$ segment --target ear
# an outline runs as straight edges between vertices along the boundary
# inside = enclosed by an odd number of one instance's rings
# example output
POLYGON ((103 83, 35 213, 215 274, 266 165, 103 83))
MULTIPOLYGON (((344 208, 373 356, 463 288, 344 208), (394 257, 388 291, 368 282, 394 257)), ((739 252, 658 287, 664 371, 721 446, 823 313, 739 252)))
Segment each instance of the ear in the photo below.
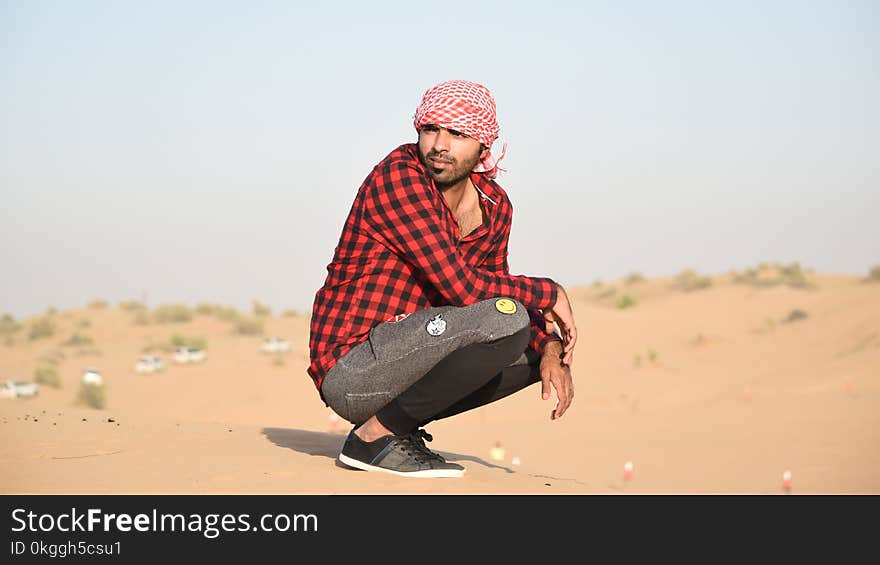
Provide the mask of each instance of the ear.
POLYGON ((480 155, 480 161, 484 160, 489 153, 489 148, 483 145, 483 148, 480 155))

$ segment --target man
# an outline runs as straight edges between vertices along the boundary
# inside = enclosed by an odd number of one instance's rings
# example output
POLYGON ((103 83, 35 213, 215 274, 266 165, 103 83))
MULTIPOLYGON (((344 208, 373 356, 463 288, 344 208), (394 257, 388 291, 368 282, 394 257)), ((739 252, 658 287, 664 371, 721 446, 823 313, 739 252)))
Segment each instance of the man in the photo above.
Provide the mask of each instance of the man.
POLYGON ((423 440, 432 438, 421 426, 496 401, 541 380, 543 399, 549 399, 551 384, 559 397, 550 419, 562 417, 574 397, 570 366, 577 333, 566 291, 551 279, 510 275, 507 258, 513 207, 503 189, 493 181, 499 170, 490 150, 499 133, 495 103, 486 87, 469 81, 449 81, 426 90, 413 118, 419 142, 400 146, 377 164, 361 185, 345 223, 323 287, 316 294, 311 322, 309 373, 326 405, 355 425, 343 446, 338 460, 351 467, 415 477, 459 477, 465 469, 428 449, 423 440))

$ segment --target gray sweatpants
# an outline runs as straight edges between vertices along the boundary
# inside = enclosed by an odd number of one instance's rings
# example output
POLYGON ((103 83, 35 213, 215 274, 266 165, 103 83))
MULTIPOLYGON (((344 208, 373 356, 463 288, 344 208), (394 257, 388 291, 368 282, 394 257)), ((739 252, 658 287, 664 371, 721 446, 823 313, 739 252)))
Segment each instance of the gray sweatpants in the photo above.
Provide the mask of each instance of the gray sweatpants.
MULTIPOLYGON (((514 334, 529 326, 529 317, 525 308, 517 301, 504 298, 493 298, 463 307, 446 306, 429 308, 413 313, 401 321, 381 323, 372 329, 367 340, 356 346, 336 362, 327 374, 322 384, 322 393, 326 401, 335 412, 352 423, 361 424, 420 379, 441 360, 451 353, 469 345, 494 341, 514 334)), ((524 352, 512 365, 529 363, 524 352)))

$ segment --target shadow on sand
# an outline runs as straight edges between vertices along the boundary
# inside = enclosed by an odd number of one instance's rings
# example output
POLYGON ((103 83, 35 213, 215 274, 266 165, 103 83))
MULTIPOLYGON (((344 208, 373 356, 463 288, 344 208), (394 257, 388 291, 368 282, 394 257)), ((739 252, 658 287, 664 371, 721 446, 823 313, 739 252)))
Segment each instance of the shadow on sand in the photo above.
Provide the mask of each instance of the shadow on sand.
MULTIPOLYGON (((338 433, 322 432, 304 430, 280 428, 263 428, 262 432, 265 437, 274 444, 280 447, 289 449, 312 456, 320 456, 335 460, 341 448, 346 436, 338 433)), ((503 470, 508 473, 514 473, 512 469, 490 463, 478 457, 447 452, 436 451, 450 462, 469 461, 490 468, 503 470)), ((348 467, 336 461, 336 466, 344 468, 348 467)))

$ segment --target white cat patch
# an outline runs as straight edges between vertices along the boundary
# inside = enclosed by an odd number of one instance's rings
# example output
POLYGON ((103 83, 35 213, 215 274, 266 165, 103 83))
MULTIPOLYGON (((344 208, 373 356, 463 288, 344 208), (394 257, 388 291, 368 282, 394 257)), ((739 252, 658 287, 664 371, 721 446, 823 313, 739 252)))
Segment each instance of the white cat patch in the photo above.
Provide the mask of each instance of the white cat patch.
POLYGON ((444 333, 446 329, 446 321, 441 318, 441 315, 438 315, 428 321, 426 329, 429 334, 433 336, 438 336, 444 333))

